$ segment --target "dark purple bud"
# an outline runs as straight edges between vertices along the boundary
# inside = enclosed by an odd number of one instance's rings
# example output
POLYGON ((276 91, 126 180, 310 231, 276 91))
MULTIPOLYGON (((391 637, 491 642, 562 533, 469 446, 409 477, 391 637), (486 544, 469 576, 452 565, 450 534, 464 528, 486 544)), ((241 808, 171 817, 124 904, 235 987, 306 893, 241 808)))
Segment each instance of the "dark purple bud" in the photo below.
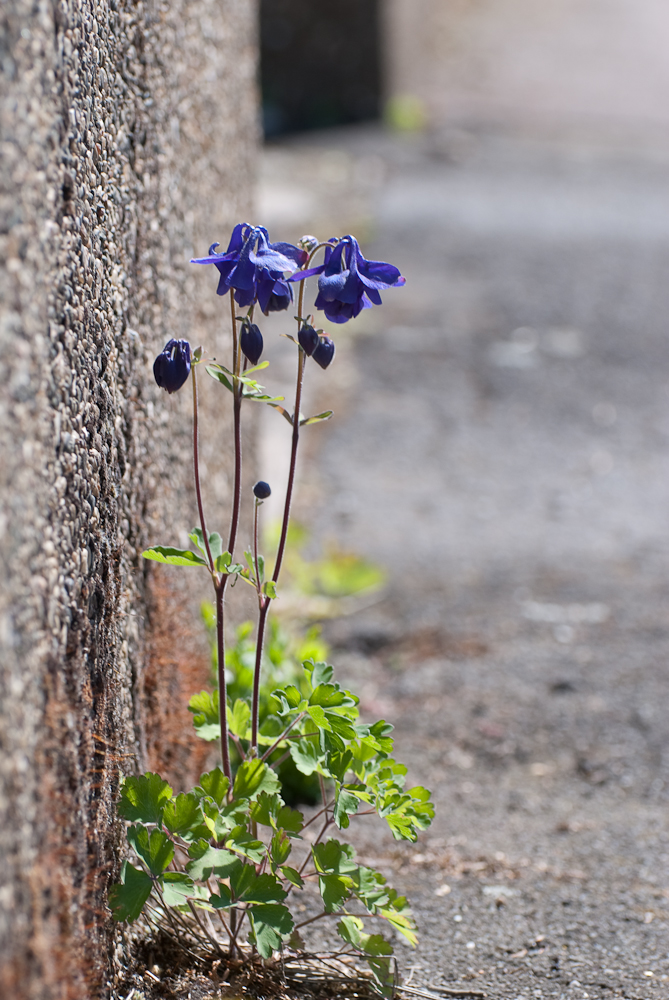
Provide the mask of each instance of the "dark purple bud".
POLYGON ((268 483, 262 481, 258 481, 253 488, 253 492, 256 498, 263 500, 267 499, 271 494, 271 489, 268 483))
POLYGON ((335 345, 332 339, 326 336, 321 336, 317 345, 312 354, 313 360, 319 364, 321 368, 325 369, 329 366, 333 359, 335 354, 335 345))
POLYGON ((263 337, 257 325, 253 324, 244 324, 241 331, 240 340, 240 344, 242 352, 252 365, 256 365, 259 361, 263 350, 263 337))
POLYGON ((188 340, 170 339, 162 351, 155 360, 153 368, 155 380, 158 386, 164 389, 170 394, 179 390, 187 380, 191 367, 191 349, 188 340))
POLYGON ((299 344, 308 356, 312 356, 319 342, 319 336, 317 332, 312 326, 306 324, 301 327, 298 336, 299 344))

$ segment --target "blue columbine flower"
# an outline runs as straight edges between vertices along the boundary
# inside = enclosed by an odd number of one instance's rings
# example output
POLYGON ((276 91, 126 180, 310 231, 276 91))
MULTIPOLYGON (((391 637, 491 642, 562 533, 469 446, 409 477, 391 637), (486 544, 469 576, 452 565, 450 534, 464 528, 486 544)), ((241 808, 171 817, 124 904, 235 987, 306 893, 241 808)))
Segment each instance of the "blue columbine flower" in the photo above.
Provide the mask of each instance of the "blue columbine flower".
POLYGON ((374 304, 380 305, 382 301, 379 292, 388 288, 404 286, 406 280, 395 266, 384 262, 367 260, 363 257, 356 239, 350 234, 339 240, 333 239, 325 250, 324 263, 320 266, 299 272, 291 277, 290 281, 302 280, 312 275, 319 274, 319 292, 315 302, 316 308, 324 311, 328 320, 335 323, 343 323, 356 316, 364 309, 374 304))
POLYGON ((191 367, 191 347, 187 340, 170 339, 155 360, 153 368, 156 383, 170 394, 179 390, 187 380, 191 367))
POLYGON ((261 309, 265 314, 286 309, 293 300, 292 286, 284 278, 285 272, 293 272, 305 262, 308 256, 306 252, 288 243, 270 243, 267 230, 263 227, 253 227, 245 223, 237 225, 234 229, 226 253, 216 253, 217 243, 212 244, 207 257, 191 260, 192 263, 215 265, 220 274, 217 294, 225 295, 230 289, 234 289, 234 298, 241 307, 248 306, 257 300, 261 309))

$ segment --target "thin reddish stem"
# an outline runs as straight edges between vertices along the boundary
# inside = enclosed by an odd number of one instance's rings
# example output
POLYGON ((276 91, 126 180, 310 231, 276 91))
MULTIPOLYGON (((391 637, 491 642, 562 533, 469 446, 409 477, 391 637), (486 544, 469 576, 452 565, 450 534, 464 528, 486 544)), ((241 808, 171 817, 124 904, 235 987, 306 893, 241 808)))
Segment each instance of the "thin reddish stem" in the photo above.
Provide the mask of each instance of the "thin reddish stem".
POLYGON ((205 518, 201 492, 199 465, 199 439, 198 394, 196 374, 196 367, 194 364, 191 369, 193 396, 193 441, 194 475, 196 494, 199 516, 210 572, 214 575, 215 571, 214 561, 211 552, 205 518))

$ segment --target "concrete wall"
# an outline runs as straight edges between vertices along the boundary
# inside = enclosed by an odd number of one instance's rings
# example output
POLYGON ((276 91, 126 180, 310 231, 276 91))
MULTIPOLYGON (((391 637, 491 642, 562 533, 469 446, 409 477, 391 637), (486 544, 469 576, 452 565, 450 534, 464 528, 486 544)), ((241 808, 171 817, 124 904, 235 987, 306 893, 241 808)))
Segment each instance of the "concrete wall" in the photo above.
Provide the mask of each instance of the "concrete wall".
MULTIPOLYGON (((196 765, 190 748, 166 735, 161 723, 187 715, 182 704, 208 659, 189 617, 197 612, 177 576, 149 572, 139 553, 147 542, 178 541, 195 519, 190 477, 188 393, 169 398, 152 384, 150 362, 170 335, 214 346, 211 331, 227 328, 211 274, 186 263, 247 215, 256 144, 256 12, 254 0, 4 0, 0 12, 0 502, 0 996, 13 998, 104 997, 111 989, 113 933, 105 903, 106 886, 116 871, 119 834, 111 816, 120 771, 163 762, 183 774, 196 765)), ((204 456, 219 497, 226 498, 228 446, 225 422, 204 456)))
POLYGON ((578 128, 614 131, 623 129, 664 130, 669 122, 669 61, 666 57, 666 41, 669 34, 669 9, 663 0, 555 0, 543 3, 532 0, 385 0, 384 12, 387 60, 387 85, 390 95, 413 95, 423 102, 432 125, 473 124, 531 127, 546 129, 578 128))

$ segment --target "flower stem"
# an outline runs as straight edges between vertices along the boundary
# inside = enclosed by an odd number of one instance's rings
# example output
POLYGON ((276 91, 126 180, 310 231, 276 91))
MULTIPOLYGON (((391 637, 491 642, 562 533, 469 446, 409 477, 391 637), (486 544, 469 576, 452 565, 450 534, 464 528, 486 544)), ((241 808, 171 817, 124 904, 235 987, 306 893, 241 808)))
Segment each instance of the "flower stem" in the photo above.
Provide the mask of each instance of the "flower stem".
MULTIPOLYGON (((272 579, 274 583, 278 582, 286 545, 295 477, 299 436, 300 411, 306 353, 298 347, 298 364, 290 464, 284 507, 282 527, 272 579)), ((259 612, 253 690, 251 748, 257 748, 260 678, 267 617, 271 602, 270 597, 264 597, 259 612)), ((300 298, 298 314, 302 304, 302 289, 300 289, 300 298)))
POLYGON ((227 724, 227 694, 225 672, 224 608, 224 593, 227 576, 223 576, 216 584, 216 610, 217 632, 219 712, 221 739, 221 751, 223 772, 232 784, 232 778, 229 750, 229 742, 227 724))
POLYGON ((209 569, 213 576, 215 572, 215 568, 210 546, 205 520, 201 491, 199 464, 199 431, 198 408, 198 395, 196 373, 196 367, 194 364, 191 369, 193 396, 193 441, 194 475, 197 503, 201 528, 208 561, 209 569))

